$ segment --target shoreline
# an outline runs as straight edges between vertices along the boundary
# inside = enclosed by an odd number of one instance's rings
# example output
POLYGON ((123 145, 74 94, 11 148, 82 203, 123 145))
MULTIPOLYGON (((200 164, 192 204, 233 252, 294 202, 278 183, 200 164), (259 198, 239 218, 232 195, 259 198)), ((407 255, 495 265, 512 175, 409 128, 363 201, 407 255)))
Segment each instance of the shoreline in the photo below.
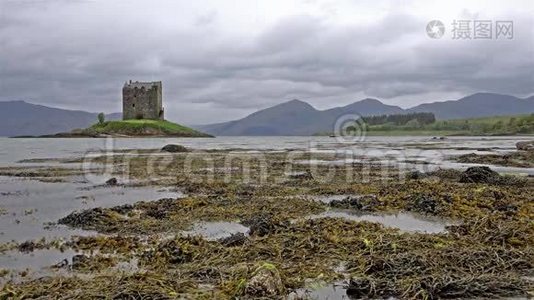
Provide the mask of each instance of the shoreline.
MULTIPOLYGON (((76 201, 97 201, 92 207, 64 212, 50 227, 88 230, 97 234, 74 236, 66 239, 36 240, 0 245, 0 251, 14 255, 44 255, 49 253, 66 258, 66 264, 58 260, 46 277, 30 272, 18 282, 0 283, 0 292, 9 291, 16 294, 75 297, 78 290, 84 295, 139 295, 163 298, 211 298, 260 297, 283 298, 305 292, 314 294, 318 283, 327 288, 341 281, 341 295, 351 294, 360 297, 414 297, 422 292, 431 297, 452 297, 524 296, 534 285, 523 277, 534 271, 534 250, 530 246, 534 240, 534 231, 528 222, 534 215, 534 180, 527 178, 496 174, 480 168, 469 171, 446 169, 423 173, 380 164, 371 160, 369 164, 317 165, 303 164, 302 160, 320 159, 326 162, 334 162, 339 159, 335 154, 300 151, 269 152, 260 150, 235 153, 231 150, 179 153, 151 156, 152 150, 131 150, 138 155, 127 155, 128 149, 121 149, 111 160, 106 154, 84 158, 57 158, 53 166, 35 169, 24 165, 5 175, 23 179, 44 179, 47 185, 72 184, 81 176, 89 186, 66 198, 84 197, 76 201), (179 191, 180 196, 134 199, 127 197, 117 205, 101 205, 113 190, 135 195, 139 188, 179 191), (109 173, 99 176, 99 183, 88 180, 93 167, 107 169, 109 173), (72 169, 62 165, 68 161, 85 161, 91 169, 72 169), (418 283, 430 281, 444 285, 443 289, 421 288, 418 283), (446 288, 453 275, 462 292, 446 288), (296 161, 288 159, 289 152, 298 157, 296 161), (265 178, 261 170, 267 170, 265 178)), ((43 208, 25 207, 29 216, 38 217, 43 208)), ((6 194, 14 202, 22 195, 6 194)), ((8 271, 4 277, 18 276, 16 271, 8 271)), ((7 216, 12 218, 11 207, 6 207, 7 216)))

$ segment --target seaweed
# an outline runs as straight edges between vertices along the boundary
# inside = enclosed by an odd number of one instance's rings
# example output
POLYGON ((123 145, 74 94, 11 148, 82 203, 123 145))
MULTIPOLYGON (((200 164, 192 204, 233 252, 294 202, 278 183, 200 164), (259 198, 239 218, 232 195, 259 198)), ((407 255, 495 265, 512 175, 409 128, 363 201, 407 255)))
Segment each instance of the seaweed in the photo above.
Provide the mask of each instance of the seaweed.
POLYGON ((346 198, 339 200, 334 200, 329 203, 331 207, 351 209, 364 210, 371 211, 375 210, 377 206, 380 206, 380 203, 376 195, 364 195, 362 196, 347 196, 346 198))
MULTIPOLYGON (((342 166, 318 166, 314 170, 308 165, 286 160, 281 153, 264 153, 269 174, 262 178, 260 160, 251 159, 248 166, 225 164, 226 151, 213 150, 213 165, 225 176, 213 176, 202 161, 193 160, 190 170, 183 169, 185 153, 170 154, 165 168, 152 175, 146 171, 147 153, 129 158, 129 177, 150 185, 169 186, 187 191, 188 196, 180 199, 163 199, 107 208, 97 208, 74 212, 57 221, 71 227, 95 230, 106 235, 75 237, 63 244, 48 242, 47 246, 66 247, 90 253, 77 257, 71 273, 7 283, 0 290, 0 298, 111 299, 186 299, 283 298, 311 281, 332 282, 346 279, 346 294, 359 298, 418 298, 422 299, 524 296, 534 289, 534 283, 524 277, 534 275, 534 225, 534 191, 531 181, 500 175, 486 168, 472 169, 468 171, 444 170, 410 176, 410 180, 401 180, 405 170, 388 167, 386 175, 380 165, 349 164, 342 166), (337 207, 384 212, 412 211, 453 220, 446 232, 433 234, 403 232, 374 223, 351 221, 331 217, 312 219, 306 217, 331 209, 337 207), (201 221, 239 222, 250 228, 249 235, 237 234, 211 242, 199 236, 185 236, 184 231, 201 221), (311 200, 315 195, 368 195, 361 197, 350 197, 327 204, 311 200), (113 267, 123 261, 136 261, 137 270, 130 272, 119 271, 113 267), (287 179, 287 167, 298 173, 312 175, 287 179), (321 176, 331 171, 330 180, 321 180, 321 176), (341 263, 346 267, 341 271, 337 268, 341 263), (361 181, 364 172, 368 181, 361 181)), ((252 154, 240 152, 239 159, 255 158, 252 154)), ((122 158, 114 157, 111 163, 118 168, 122 158)), ((313 158, 312 153, 302 153, 303 160, 313 158)), ((33 244, 29 242, 20 249, 30 249, 33 244)), ((103 161, 108 158, 96 157, 93 161, 103 161)), ((335 159, 324 155, 323 160, 335 159)))

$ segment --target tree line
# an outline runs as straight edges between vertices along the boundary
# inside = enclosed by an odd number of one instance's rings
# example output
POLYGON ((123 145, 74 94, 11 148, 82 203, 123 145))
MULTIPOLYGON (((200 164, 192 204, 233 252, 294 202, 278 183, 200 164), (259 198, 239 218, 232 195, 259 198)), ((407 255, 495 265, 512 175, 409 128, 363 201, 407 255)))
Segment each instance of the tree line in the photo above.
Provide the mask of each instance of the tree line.
POLYGON ((363 117, 363 121, 368 125, 379 125, 388 124, 396 126, 401 126, 413 124, 418 126, 431 124, 436 121, 435 115, 432 113, 422 112, 424 113, 395 114, 391 115, 383 115, 363 117))

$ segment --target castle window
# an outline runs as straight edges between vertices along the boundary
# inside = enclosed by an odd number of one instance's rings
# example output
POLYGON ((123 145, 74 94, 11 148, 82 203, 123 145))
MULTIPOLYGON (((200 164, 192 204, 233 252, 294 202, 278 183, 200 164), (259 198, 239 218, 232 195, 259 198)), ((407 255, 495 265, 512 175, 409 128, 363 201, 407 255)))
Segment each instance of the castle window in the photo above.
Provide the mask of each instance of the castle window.
POLYGON ((135 104, 132 104, 132 107, 135 108, 135 104))

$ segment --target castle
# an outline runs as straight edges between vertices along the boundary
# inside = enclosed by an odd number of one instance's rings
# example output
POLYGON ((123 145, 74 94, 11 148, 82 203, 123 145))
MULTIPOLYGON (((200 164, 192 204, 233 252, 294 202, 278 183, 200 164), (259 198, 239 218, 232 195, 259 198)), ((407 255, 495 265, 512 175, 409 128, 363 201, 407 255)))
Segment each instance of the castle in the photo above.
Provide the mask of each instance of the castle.
POLYGON ((123 120, 134 119, 145 119, 164 120, 164 110, 162 104, 162 81, 150 82, 140 82, 136 81, 134 82, 130 81, 125 83, 122 91, 123 97, 123 120))

